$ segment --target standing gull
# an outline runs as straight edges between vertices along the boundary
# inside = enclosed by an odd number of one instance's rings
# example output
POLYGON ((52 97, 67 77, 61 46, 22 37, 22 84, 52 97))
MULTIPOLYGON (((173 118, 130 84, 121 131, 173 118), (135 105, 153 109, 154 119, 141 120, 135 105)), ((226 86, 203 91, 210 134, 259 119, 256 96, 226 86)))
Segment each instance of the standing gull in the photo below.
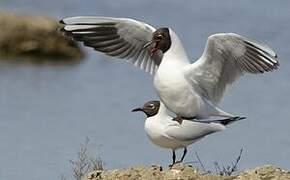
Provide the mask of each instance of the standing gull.
POLYGON ((66 35, 84 43, 85 46, 88 46, 107 55, 125 59, 144 70, 154 75, 153 83, 158 95, 167 108, 176 114, 178 119, 205 118, 211 116, 234 117, 234 115, 223 111, 217 107, 224 94, 225 89, 242 75, 246 73, 258 74, 275 70, 279 65, 276 54, 274 51, 264 44, 234 33, 223 33, 211 35, 207 41, 205 49, 201 57, 193 63, 191 63, 186 53, 180 40, 174 31, 168 27, 164 27, 156 29, 148 24, 128 18, 121 18, 89 16, 74 17, 66 18, 60 21, 65 26, 61 29, 66 35))
POLYGON ((145 113, 147 117, 145 121, 145 129, 146 133, 149 138, 154 144, 163 148, 167 148, 172 149, 172 165, 178 162, 182 162, 184 159, 187 152, 187 146, 195 142, 208 135, 225 129, 227 125, 245 118, 229 118, 221 120, 204 121, 200 121, 184 120, 181 124, 175 121, 172 121, 172 117, 167 114, 166 107, 159 101, 150 101, 145 103, 143 107, 131 110, 134 112, 141 111, 145 113), (180 160, 176 162, 176 157, 175 150, 180 148, 184 148, 183 154, 180 160))

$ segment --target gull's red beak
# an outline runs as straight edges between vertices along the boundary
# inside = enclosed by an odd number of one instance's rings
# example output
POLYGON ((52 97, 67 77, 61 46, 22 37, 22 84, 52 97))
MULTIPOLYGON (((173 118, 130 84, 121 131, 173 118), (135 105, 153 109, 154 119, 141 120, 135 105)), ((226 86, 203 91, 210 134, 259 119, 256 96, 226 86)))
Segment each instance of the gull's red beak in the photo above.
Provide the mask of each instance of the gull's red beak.
POLYGON ((154 40, 150 40, 152 41, 147 42, 143 47, 142 49, 146 49, 154 43, 156 42, 154 40))
POLYGON ((155 55, 158 50, 158 45, 159 41, 153 40, 150 41, 143 46, 143 49, 148 49, 146 48, 151 47, 149 48, 150 54, 151 57, 155 55))

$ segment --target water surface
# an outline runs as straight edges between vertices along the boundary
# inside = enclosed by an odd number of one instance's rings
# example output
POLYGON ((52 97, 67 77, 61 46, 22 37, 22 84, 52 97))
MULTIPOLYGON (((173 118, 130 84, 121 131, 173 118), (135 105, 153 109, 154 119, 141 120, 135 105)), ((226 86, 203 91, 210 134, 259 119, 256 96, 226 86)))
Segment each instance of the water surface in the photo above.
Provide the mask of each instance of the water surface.
MULTIPOLYGON (((89 49, 85 49, 88 54, 86 60, 77 65, 34 65, 22 63, 17 64, 6 61, 0 62, 0 179, 29 179, 33 180, 44 179, 59 179, 61 174, 70 175, 69 160, 75 158, 80 144, 86 137, 90 138, 90 151, 100 153, 108 169, 140 164, 158 164, 167 165, 171 160, 171 155, 169 151, 153 146, 146 137, 143 129, 144 121, 143 115, 131 113, 131 109, 142 104, 148 100, 156 98, 152 83, 152 78, 144 72, 125 62, 110 59, 89 49)), ((213 169, 213 161, 227 164, 234 160, 240 148, 244 147, 244 152, 239 168, 244 169, 263 164, 274 164, 290 169, 289 157, 290 149, 289 76, 290 38, 289 34, 290 2, 262 1, 236 1, 224 0, 216 2, 207 0, 190 2, 182 1, 157 1, 149 0, 141 2, 127 0, 123 1, 115 0, 100 1, 90 0, 83 1, 79 0, 46 0, 42 1, 30 0, 1 0, 0 5, 0 10, 8 10, 47 15, 59 18, 76 15, 97 15, 130 17, 146 21, 157 27, 162 26, 168 26, 174 29, 181 38, 190 57, 194 60, 199 57, 202 52, 207 37, 213 33, 224 32, 236 32, 265 42, 277 52, 281 66, 279 71, 258 76, 248 75, 239 80, 225 97, 220 106, 224 110, 248 117, 247 120, 232 125, 225 131, 208 137, 190 147, 186 161, 195 160, 194 151, 198 152, 208 169, 213 169)))

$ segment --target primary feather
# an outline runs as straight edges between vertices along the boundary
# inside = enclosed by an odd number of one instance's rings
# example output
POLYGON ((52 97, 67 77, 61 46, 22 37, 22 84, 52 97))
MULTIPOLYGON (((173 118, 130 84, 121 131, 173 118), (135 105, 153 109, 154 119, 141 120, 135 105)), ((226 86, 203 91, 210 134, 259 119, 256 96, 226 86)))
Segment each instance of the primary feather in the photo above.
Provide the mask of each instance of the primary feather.
POLYGON ((161 60, 159 59, 162 58, 157 56, 151 57, 149 54, 148 50, 143 48, 144 45, 151 40, 153 32, 155 31, 155 28, 145 23, 131 19, 127 18, 102 17, 94 16, 80 16, 78 17, 65 18, 61 22, 65 26, 61 29, 67 36, 71 37, 76 40, 83 42, 85 46, 88 46, 93 48, 97 51, 104 53, 109 56, 117 57, 123 59, 127 59, 136 66, 139 67, 149 73, 153 74, 157 68, 161 60))
POLYGON ((245 73, 252 73, 254 74, 272 71, 278 68, 279 64, 276 59, 277 57, 276 53, 266 45, 234 33, 225 33, 221 34, 216 34, 209 37, 204 51, 201 57, 194 63, 188 67, 186 73, 187 77, 194 87, 202 88, 203 95, 215 105, 220 101, 227 85, 231 84, 242 75, 245 73))

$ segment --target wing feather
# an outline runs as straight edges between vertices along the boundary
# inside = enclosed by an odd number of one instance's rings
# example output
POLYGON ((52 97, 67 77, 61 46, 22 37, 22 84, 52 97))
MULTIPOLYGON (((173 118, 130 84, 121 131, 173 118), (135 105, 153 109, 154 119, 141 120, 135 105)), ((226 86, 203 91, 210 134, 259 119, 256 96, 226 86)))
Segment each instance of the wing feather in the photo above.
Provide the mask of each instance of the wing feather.
POLYGON ((168 137, 176 139, 183 141, 196 141, 200 139, 201 138, 213 133, 224 130, 226 128, 224 125, 217 123, 208 123, 191 121, 187 120, 183 120, 182 124, 180 125, 170 126, 166 129, 164 134, 168 137))
POLYGON ((68 36, 78 41, 83 42, 85 46, 91 47, 100 52, 104 53, 109 56, 116 57, 123 59, 127 59, 136 66, 152 74, 156 71, 152 69, 158 66, 160 61, 161 61, 161 57, 151 57, 147 49, 143 49, 144 45, 152 39, 153 33, 156 29, 149 25, 142 22, 131 19, 125 18, 102 17, 92 16, 80 16, 76 17, 64 18, 61 22, 64 26, 61 30, 68 36))
POLYGON ((237 34, 231 33, 223 33, 221 34, 216 34, 209 37, 204 51, 201 57, 186 70, 186 77, 196 89, 201 89, 204 96, 216 105, 221 99, 227 85, 231 84, 242 75, 246 73, 258 74, 259 73, 269 72, 278 69, 279 64, 277 60, 277 56, 275 52, 266 45, 260 42, 255 41, 237 34))

